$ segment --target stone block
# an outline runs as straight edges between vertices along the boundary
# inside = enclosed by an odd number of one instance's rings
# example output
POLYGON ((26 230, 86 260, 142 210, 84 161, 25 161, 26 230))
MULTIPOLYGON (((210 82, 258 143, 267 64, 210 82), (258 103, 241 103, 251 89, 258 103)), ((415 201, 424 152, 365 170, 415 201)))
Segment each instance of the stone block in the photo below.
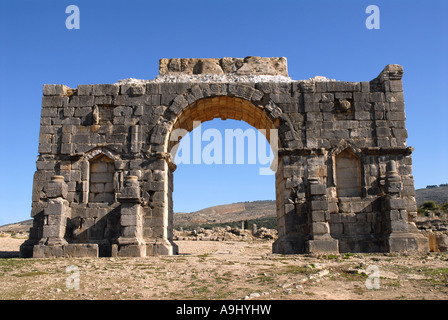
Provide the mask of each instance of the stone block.
POLYGON ((357 223, 362 223, 367 221, 367 217, 368 213, 364 212, 358 212, 357 214, 356 212, 356 217, 357 223))
POLYGON ((55 161, 49 160, 38 160, 36 163, 36 168, 39 170, 54 170, 56 163, 55 161))
POLYGON ((385 102, 385 97, 383 92, 371 92, 369 95, 369 102, 379 103, 380 102, 385 102))
POLYGON ((126 226, 122 228, 122 237, 119 239, 124 238, 138 238, 139 236, 139 228, 135 225, 131 225, 133 226, 126 226))
POLYGON ((387 182, 386 187, 386 192, 392 194, 399 194, 402 190, 403 189, 401 181, 396 181, 398 182, 387 182))
POLYGON ((392 121, 405 121, 406 119, 405 113, 403 112, 387 111, 386 114, 386 119, 392 121))
POLYGON ((44 84, 43 87, 43 95, 46 96, 66 96, 70 94, 70 93, 74 90, 64 85, 48 84, 44 84))
POLYGON ((138 245, 134 245, 130 244, 132 245, 121 245, 118 247, 118 251, 117 255, 120 257, 145 257, 146 255, 146 245, 142 244, 138 245))
POLYGON ((357 232, 357 234, 370 234, 372 231, 372 224, 367 222, 361 222, 363 223, 358 223, 356 228, 357 232))
POLYGON ((105 172, 95 172, 90 174, 90 182, 93 183, 104 183, 113 182, 113 176, 111 173, 105 172))
POLYGON ((41 117, 43 117, 54 118, 58 116, 58 108, 54 107, 48 107, 46 108, 42 108, 41 113, 41 117))
POLYGON ((391 147, 391 143, 389 138, 385 137, 379 137, 376 139, 377 145, 378 147, 383 148, 389 148, 391 147))
POLYGON ((148 244, 146 246, 146 255, 148 256, 169 255, 178 254, 178 247, 176 244, 167 242, 158 242, 154 243, 148 244))
POLYGON ((390 135, 390 129, 386 127, 377 127, 375 130, 377 138, 378 137, 389 137, 390 135))
POLYGON ((51 224, 53 225, 44 225, 43 228, 43 234, 42 234, 44 238, 55 238, 60 239, 64 237, 64 231, 61 226, 56 224, 51 224))
POLYGON ((392 92, 402 92, 403 90, 403 85, 401 80, 390 80, 389 83, 389 90, 392 92))
POLYGON ((306 241, 306 252, 309 253, 331 253, 338 254, 339 252, 338 240, 337 240, 331 239, 333 240, 310 240, 306 241))
POLYGON ((33 258, 56 258, 63 257, 64 255, 64 249, 62 245, 56 245, 52 246, 46 245, 35 245, 33 248, 33 258))
POLYGON ((53 206, 47 206, 44 211, 46 225, 51 226, 65 226, 66 224, 67 218, 64 212, 65 210, 65 208, 62 209, 63 211, 56 214, 48 214, 48 209, 52 207, 53 206))
POLYGON ((355 111, 355 120, 359 120, 364 121, 371 120, 371 116, 370 112, 364 111, 355 111))
POLYGON ((38 151, 40 154, 44 154, 51 153, 52 149, 52 145, 51 143, 39 142, 38 151))
POLYGON ((136 226, 142 223, 140 221, 141 219, 142 218, 134 214, 132 215, 127 214, 129 215, 122 215, 121 214, 120 223, 123 227, 132 226, 136 226))
POLYGON ((71 143, 78 144, 76 143, 84 144, 88 144, 90 143, 90 139, 91 135, 83 133, 78 133, 71 136, 71 143))
POLYGON ((122 95, 126 95, 133 96, 142 95, 146 93, 146 84, 144 83, 130 83, 128 84, 122 84, 120 87, 120 94, 122 95))
POLYGON ((401 233, 408 232, 408 228, 407 221, 405 220, 399 219, 401 220, 390 221, 390 222, 385 224, 384 229, 384 233, 401 233))
POLYGON ((314 235, 330 234, 330 228, 328 223, 324 222, 313 222, 311 225, 311 233, 314 235))
POLYGON ((305 240, 301 237, 297 235, 284 235, 280 237, 273 243, 272 248, 273 253, 284 254, 291 254, 304 253, 305 251, 305 240))
POLYGON ((299 82, 298 83, 298 88, 299 86, 301 92, 304 93, 312 93, 316 92, 316 86, 315 88, 316 83, 315 82, 305 81, 301 81, 299 82))
POLYGON ((358 223, 343 223, 343 234, 351 236, 351 235, 355 235, 359 233, 358 227, 358 223))
POLYGON ((416 195, 415 188, 413 185, 411 186, 403 186, 402 191, 401 189, 401 194, 403 197, 410 196, 414 197, 416 195))
POLYGON ((330 232, 332 236, 341 236, 343 233, 343 224, 341 223, 330 223, 330 232))
POLYGON ((326 193, 326 186, 323 184, 311 184, 310 187, 310 194, 313 195, 325 195, 326 193))
POLYGON ((78 85, 77 89, 77 95, 80 96, 88 96, 92 95, 92 89, 93 85, 78 85))
POLYGON ((153 95, 157 95, 161 94, 160 85, 157 83, 153 83, 149 82, 147 83, 146 84, 146 94, 153 95))
POLYGON ((120 208, 121 216, 128 215, 140 215, 141 209, 141 205, 138 203, 123 203, 120 208))
POLYGON ((385 98, 386 102, 390 102, 393 103, 398 102, 402 102, 404 101, 404 97, 403 92, 386 92, 385 94, 385 98))
POLYGON ((61 197, 65 198, 68 192, 66 183, 64 181, 64 177, 58 176, 57 180, 51 180, 47 185, 45 189, 46 197, 51 198, 61 197))
POLYGON ((68 104, 69 107, 93 107, 94 103, 94 97, 92 96, 71 96, 69 101, 68 104))
POLYGON ((127 187, 122 189, 120 194, 119 196, 119 200, 120 202, 124 202, 128 200, 136 200, 140 198, 141 196, 140 188, 136 187, 127 187))
POLYGON ((419 243, 417 237, 411 234, 407 233, 401 233, 403 234, 390 235, 386 240, 386 250, 389 252, 419 252, 419 243))
POLYGON ((133 108, 130 106, 118 106, 114 108, 113 113, 114 117, 129 116, 131 116, 133 112, 133 108))
POLYGON ((152 182, 148 182, 147 186, 147 190, 152 191, 163 191, 165 186, 165 182, 163 181, 150 181, 152 182))
POLYGON ((119 85, 115 84, 98 84, 92 86, 92 94, 96 96, 104 96, 106 95, 115 96, 119 94, 119 85))
POLYGON ((347 223, 356 223, 357 220, 356 215, 355 213, 341 213, 340 215, 340 219, 344 224, 347 223))
POLYGON ((312 201, 311 202, 311 210, 315 210, 319 211, 324 210, 328 210, 328 202, 325 200, 314 200, 312 201))
POLYGON ((52 108, 64 107, 68 105, 69 99, 68 97, 54 96, 44 96, 42 99, 42 106, 43 108, 54 107, 52 108))
POLYGON ((161 104, 161 95, 150 95, 148 98, 148 105, 155 106, 160 106, 161 104))
POLYGON ((404 101, 399 101, 397 102, 390 102, 389 105, 389 110, 393 112, 399 112, 404 113, 405 109, 404 101))
POLYGON ((394 137, 408 138, 406 137, 408 137, 407 130, 402 128, 392 128, 392 132, 394 137))
POLYGON ((312 211, 311 214, 311 220, 314 222, 325 222, 329 220, 329 213, 328 213, 324 211, 312 211))
POLYGON ((64 246, 64 257, 69 258, 97 258, 99 255, 99 251, 98 244, 68 244, 64 246))
POLYGON ((369 120, 371 119, 371 115, 370 117, 365 114, 363 114, 360 112, 366 112, 370 113, 370 112, 372 109, 372 103, 371 103, 363 101, 359 102, 354 102, 355 118, 356 120, 369 120), (360 113, 357 116, 356 116, 356 112, 360 113), (359 119, 356 119, 356 117, 358 117, 359 119))
POLYGON ((386 198, 385 201, 385 209, 388 210, 396 210, 405 209, 406 207, 406 203, 404 199, 400 198, 386 198))
POLYGON ((341 215, 342 214, 336 213, 330 213, 330 223, 340 223, 342 222, 341 215))
POLYGON ((319 81, 314 84, 314 92, 326 92, 327 90, 327 82, 325 81, 319 81))
POLYGON ((328 82, 327 83, 327 91, 332 92, 345 92, 343 91, 350 92, 357 92, 361 91, 361 85, 359 82, 355 82, 335 81, 330 81, 328 82))
POLYGON ((370 92, 370 83, 367 81, 363 81, 365 82, 361 82, 361 92, 370 92))
POLYGON ((331 213, 338 213, 339 211, 339 207, 337 203, 335 202, 329 202, 328 205, 328 212, 331 213))
POLYGON ((254 102, 258 102, 263 98, 264 94, 262 91, 256 90, 255 90, 252 95, 251 101, 254 102))
POLYGON ((118 257, 118 246, 117 244, 113 244, 111 247, 111 257, 116 257, 114 258, 118 257))

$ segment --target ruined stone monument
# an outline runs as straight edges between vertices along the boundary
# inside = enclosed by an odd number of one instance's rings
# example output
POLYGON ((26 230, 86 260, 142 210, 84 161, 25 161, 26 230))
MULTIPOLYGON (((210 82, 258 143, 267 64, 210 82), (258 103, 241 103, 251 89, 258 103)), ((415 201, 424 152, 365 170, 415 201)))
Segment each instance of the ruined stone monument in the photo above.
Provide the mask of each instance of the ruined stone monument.
POLYGON ((152 80, 124 80, 114 84, 79 85, 75 90, 63 85, 44 85, 37 165, 33 185, 30 238, 21 247, 21 257, 73 257, 173 255, 179 252, 173 240, 173 174, 176 168, 170 153, 173 143, 170 134, 174 129, 181 128, 192 131, 194 121, 207 121, 216 118, 242 120, 258 129, 278 129, 278 167, 276 171, 276 206, 279 238, 273 245, 273 253, 406 252, 427 251, 428 240, 419 233, 413 221, 417 213, 411 158, 412 148, 407 146, 402 78, 404 69, 398 65, 388 65, 374 80, 362 82, 342 82, 319 77, 298 81, 288 78, 286 58, 247 57, 214 59, 161 59, 159 66, 159 76, 152 80))

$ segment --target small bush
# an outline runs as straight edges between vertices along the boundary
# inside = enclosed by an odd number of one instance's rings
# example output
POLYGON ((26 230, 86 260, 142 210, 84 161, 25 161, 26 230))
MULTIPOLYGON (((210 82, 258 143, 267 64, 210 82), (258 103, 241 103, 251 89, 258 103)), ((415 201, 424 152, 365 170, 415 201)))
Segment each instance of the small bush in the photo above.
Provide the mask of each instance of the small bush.
POLYGON ((422 215, 426 214, 426 210, 421 207, 420 206, 417 210, 418 215, 419 214, 424 214, 422 215))
POLYGON ((437 204, 433 201, 425 201, 422 206, 423 209, 430 210, 434 210, 438 208, 437 204))

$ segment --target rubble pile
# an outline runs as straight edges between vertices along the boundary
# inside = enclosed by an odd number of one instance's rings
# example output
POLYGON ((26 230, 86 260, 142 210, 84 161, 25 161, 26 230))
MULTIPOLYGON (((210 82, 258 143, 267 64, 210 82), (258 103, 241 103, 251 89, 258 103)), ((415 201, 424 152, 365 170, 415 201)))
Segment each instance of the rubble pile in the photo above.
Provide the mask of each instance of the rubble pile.
POLYGON ((277 230, 264 228, 265 227, 258 228, 255 232, 238 228, 228 226, 226 227, 217 227, 210 229, 201 228, 197 228, 192 230, 183 230, 181 227, 180 230, 174 230, 174 240, 188 240, 211 241, 227 241, 231 240, 236 241, 259 240, 277 239, 277 230))
POLYGON ((424 216, 418 216, 415 221, 417 228, 428 238, 429 242, 429 248, 431 252, 448 252, 448 215, 445 213, 439 213, 429 212, 424 216))

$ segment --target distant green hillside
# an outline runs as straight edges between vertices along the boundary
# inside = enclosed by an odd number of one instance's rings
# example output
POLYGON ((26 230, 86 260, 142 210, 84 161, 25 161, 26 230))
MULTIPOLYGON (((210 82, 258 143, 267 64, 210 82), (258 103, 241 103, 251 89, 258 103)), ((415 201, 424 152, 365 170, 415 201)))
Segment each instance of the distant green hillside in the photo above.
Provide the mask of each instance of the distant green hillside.
POLYGON ((417 205, 420 206, 426 201, 433 201, 437 204, 439 205, 441 204, 448 203, 448 185, 444 184, 443 185, 437 186, 428 186, 427 188, 419 189, 416 190, 416 197, 417 205))
MULTIPOLYGON (((248 229, 251 229, 253 224, 256 224, 258 228, 264 227, 270 229, 277 229, 277 222, 276 217, 266 217, 264 218, 260 218, 247 220, 247 225, 248 229)), ((185 230, 192 230, 198 228, 211 229, 217 227, 224 227, 228 226, 236 228, 241 228, 242 221, 232 221, 234 222, 217 223, 205 224, 189 225, 183 228, 185 230)))
POLYGON ((230 225, 230 223, 257 219, 276 216, 276 205, 275 201, 255 201, 251 202, 242 202, 215 206, 203 209, 195 212, 187 213, 174 213, 174 228, 204 225, 230 225))

